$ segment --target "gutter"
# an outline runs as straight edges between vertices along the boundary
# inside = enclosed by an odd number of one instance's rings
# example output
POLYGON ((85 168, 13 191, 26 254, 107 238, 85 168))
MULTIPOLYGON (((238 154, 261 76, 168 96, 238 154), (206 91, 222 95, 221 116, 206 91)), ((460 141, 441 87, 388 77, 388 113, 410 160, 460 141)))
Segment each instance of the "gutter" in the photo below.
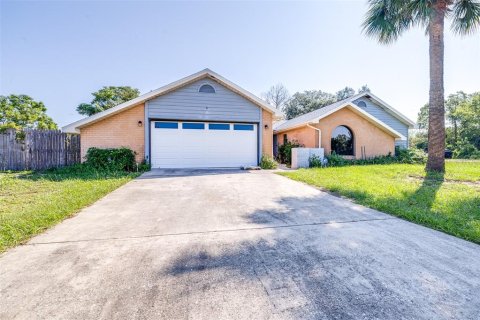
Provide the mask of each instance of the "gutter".
POLYGON ((318 131, 319 135, 318 142, 318 148, 321 148, 321 131, 320 129, 315 127, 311 125, 313 123, 307 123, 307 127, 314 129, 314 130, 318 131))

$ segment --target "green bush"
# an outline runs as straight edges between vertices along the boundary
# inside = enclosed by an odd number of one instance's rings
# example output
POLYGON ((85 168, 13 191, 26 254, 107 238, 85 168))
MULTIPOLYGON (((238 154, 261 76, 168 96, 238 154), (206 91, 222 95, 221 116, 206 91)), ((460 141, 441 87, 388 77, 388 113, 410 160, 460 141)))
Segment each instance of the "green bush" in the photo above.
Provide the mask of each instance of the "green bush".
POLYGON ((427 158, 426 154, 422 150, 414 149, 407 149, 398 148, 394 157, 390 153, 387 155, 374 157, 366 159, 347 159, 340 155, 338 155, 334 152, 330 155, 326 156, 328 162, 327 166, 335 167, 353 165, 359 165, 382 164, 402 163, 409 164, 421 164, 425 163, 427 158))
POLYGON ((400 163, 415 164, 421 164, 426 163, 427 159, 427 155, 423 150, 412 148, 408 149, 396 147, 395 152, 395 158, 397 158, 396 162, 400 163))
POLYGON ((322 167, 322 158, 314 154, 309 157, 309 167, 311 168, 318 167, 322 167))
POLYGON ((287 164, 291 164, 291 149, 293 148, 304 147, 304 145, 300 144, 298 141, 294 140, 290 141, 288 141, 284 144, 279 146, 278 149, 278 160, 282 163, 287 164))
POLYGON ((267 155, 262 155, 260 163, 260 167, 263 169, 276 169, 278 165, 276 161, 271 157, 267 155))
POLYGON ((478 150, 475 146, 465 139, 459 142, 456 148, 453 153, 453 157, 459 159, 480 159, 480 150, 478 150))
POLYGON ((137 166, 135 160, 135 153, 131 149, 123 147, 121 148, 114 148, 102 149, 93 147, 88 149, 86 156, 86 160, 85 164, 99 170, 116 171, 137 171, 137 166))

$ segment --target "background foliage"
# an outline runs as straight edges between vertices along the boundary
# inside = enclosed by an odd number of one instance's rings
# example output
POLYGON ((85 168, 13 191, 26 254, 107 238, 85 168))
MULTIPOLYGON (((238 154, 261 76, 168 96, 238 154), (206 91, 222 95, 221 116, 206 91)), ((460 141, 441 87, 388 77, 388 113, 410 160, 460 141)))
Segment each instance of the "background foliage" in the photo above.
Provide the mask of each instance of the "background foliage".
MULTIPOLYGON (((283 106, 283 111, 287 120, 291 119, 326 106, 341 100, 346 99, 356 94, 355 90, 349 87, 345 87, 334 94, 322 91, 323 90, 311 90, 295 93, 283 106)), ((369 87, 365 85, 357 91, 360 93, 370 91, 369 87)))
MULTIPOLYGON (((453 151, 453 158, 480 159, 480 91, 470 94, 460 91, 456 93, 449 95, 445 101, 446 111, 446 143, 447 149, 453 151)), ((417 122, 420 131, 411 135, 410 144, 413 147, 424 150, 428 150, 428 103, 419 110, 417 122)))
POLYGON ((57 129, 57 125, 46 113, 47 109, 43 103, 34 100, 30 97, 26 95, 12 95, 6 96, 0 96, 0 132, 10 128, 18 130, 25 129, 48 129, 52 130, 57 129))
POLYGON ((128 86, 122 86, 118 87, 114 86, 106 86, 96 92, 92 93, 94 99, 89 103, 82 103, 77 107, 76 111, 82 115, 90 116, 97 113, 108 109, 125 102, 138 97, 140 93, 138 89, 132 88, 128 86))

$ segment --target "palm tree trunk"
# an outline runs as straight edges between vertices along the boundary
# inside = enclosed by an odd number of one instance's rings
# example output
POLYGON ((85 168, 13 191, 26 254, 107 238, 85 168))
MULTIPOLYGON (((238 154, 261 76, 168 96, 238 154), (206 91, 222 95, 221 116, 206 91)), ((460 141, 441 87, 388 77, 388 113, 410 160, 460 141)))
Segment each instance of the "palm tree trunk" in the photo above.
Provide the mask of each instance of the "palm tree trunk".
POLYGON ((445 172, 445 161, 444 157, 445 145, 445 119, 444 96, 444 86, 443 82, 444 76, 444 24, 446 8, 446 1, 438 0, 433 6, 429 24, 429 43, 430 65, 430 86, 429 109, 428 149, 428 157, 426 171, 432 171, 445 172))

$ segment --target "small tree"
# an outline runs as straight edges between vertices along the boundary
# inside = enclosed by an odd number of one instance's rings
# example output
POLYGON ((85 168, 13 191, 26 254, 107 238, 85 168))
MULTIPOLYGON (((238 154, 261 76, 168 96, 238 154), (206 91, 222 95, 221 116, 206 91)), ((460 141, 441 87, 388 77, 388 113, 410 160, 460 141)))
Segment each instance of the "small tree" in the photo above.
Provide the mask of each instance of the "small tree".
POLYGON ((19 130, 24 129, 51 129, 49 130, 57 129, 57 125, 46 113, 47 109, 43 103, 34 100, 30 97, 26 95, 12 95, 6 96, 0 96, 0 132, 10 128, 19 130))
POLYGON ((138 89, 132 88, 128 86, 123 86, 119 87, 113 86, 106 86, 96 92, 92 93, 94 99, 89 103, 81 103, 76 109, 79 114, 89 116, 108 109, 125 102, 138 97, 140 93, 138 89))
POLYGON ((290 95, 287 89, 283 84, 279 83, 269 88, 271 89, 266 92, 262 93, 262 97, 271 105, 275 107, 276 109, 281 110, 289 99, 290 95))

